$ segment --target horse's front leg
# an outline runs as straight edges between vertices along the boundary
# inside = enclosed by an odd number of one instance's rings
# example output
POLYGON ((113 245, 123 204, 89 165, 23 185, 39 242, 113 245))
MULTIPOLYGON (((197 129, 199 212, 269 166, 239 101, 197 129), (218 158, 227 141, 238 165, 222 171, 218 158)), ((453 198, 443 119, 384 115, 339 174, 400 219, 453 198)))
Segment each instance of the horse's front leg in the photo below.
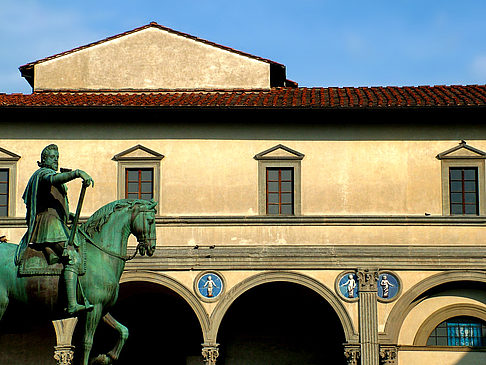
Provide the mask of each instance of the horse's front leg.
POLYGON ((91 350, 93 343, 93 339, 95 332, 100 320, 102 312, 102 305, 97 303, 91 311, 86 313, 86 318, 84 331, 82 343, 82 351, 80 364, 85 365, 89 365, 89 358, 91 350))

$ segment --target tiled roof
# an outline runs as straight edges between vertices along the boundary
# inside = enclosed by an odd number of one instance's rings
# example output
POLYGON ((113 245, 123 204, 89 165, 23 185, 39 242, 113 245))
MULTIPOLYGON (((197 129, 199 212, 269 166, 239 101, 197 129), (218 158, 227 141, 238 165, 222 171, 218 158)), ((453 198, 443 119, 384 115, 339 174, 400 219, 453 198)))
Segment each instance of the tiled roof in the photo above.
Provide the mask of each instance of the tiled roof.
POLYGON ((99 92, 36 92, 32 94, 0 94, 0 107, 30 106, 37 107, 54 106, 103 107, 132 106, 136 107, 201 108, 313 108, 319 109, 336 108, 396 108, 419 107, 459 107, 486 106, 486 85, 476 85, 460 86, 451 86, 384 87, 339 87, 316 88, 275 88, 268 90, 231 90, 209 91, 172 91, 168 90, 139 92, 115 92, 111 91, 99 92))
POLYGON ((268 63, 279 65, 281 64, 271 60, 260 57, 247 53, 228 47, 206 40, 181 32, 160 25, 155 22, 152 22, 148 24, 104 39, 60 53, 20 66, 19 68, 23 73, 29 70, 36 64, 44 62, 94 46, 131 34, 148 28, 155 28, 199 42, 247 57, 262 61, 268 63))

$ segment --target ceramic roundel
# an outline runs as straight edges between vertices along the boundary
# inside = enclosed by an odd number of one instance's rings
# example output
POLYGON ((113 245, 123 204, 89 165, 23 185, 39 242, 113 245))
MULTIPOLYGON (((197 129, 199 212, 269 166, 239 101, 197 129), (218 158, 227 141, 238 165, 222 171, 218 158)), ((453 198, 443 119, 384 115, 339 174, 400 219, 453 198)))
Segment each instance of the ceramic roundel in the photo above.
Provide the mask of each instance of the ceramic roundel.
POLYGON ((206 299, 216 299, 223 291, 224 287, 224 283, 221 277, 217 274, 213 272, 207 272, 200 276, 197 282, 196 288, 199 295, 206 299))

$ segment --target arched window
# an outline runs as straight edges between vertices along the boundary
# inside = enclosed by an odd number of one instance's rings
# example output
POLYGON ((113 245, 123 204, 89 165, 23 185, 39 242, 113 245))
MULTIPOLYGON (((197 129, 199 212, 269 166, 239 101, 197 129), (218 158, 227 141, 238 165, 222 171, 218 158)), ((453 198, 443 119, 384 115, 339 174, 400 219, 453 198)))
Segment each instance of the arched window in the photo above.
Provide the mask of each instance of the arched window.
POLYGON ((439 324, 431 333, 427 341, 427 346, 471 346, 475 347, 480 346, 486 346, 486 322, 473 317, 462 316, 450 318, 439 324))

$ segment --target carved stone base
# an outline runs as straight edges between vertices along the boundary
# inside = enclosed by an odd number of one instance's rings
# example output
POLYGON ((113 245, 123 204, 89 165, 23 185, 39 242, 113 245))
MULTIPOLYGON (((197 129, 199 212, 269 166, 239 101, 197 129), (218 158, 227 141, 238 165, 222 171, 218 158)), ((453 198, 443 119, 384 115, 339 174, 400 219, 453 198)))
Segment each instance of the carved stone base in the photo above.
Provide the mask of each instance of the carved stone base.
POLYGON ((68 346, 55 346, 54 357, 54 358, 57 362, 58 365, 71 365, 74 355, 74 346, 68 346))
POLYGON ((202 353, 205 365, 216 365, 216 361, 219 355, 219 351, 218 348, 219 344, 213 344, 211 345, 207 344, 203 344, 202 353))

